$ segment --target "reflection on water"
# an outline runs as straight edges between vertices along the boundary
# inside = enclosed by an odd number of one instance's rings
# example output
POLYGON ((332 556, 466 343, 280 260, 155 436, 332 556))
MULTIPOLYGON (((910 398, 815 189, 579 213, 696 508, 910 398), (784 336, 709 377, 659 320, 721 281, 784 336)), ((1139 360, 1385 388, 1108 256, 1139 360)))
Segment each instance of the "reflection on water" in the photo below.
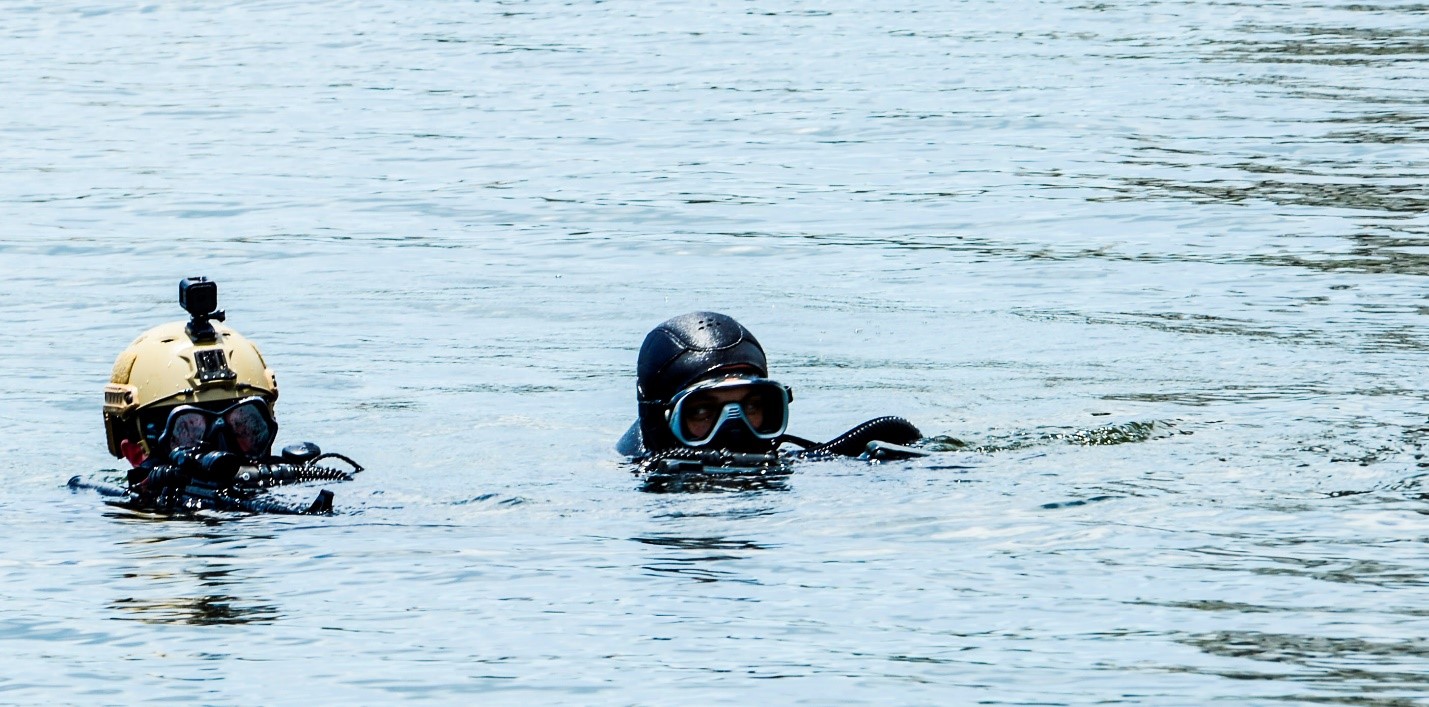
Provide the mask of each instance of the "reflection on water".
MULTIPOLYGON (((935 436, 927 440, 924 446, 927 450, 937 452, 952 452, 957 451, 984 454, 1025 449, 1052 444, 1066 444, 1084 446, 1105 446, 1143 442, 1179 434, 1193 434, 1188 430, 1180 430, 1173 421, 1132 421, 1089 428, 1045 429, 1026 430, 991 437, 979 443, 970 443, 964 440, 944 435, 935 436)), ((945 464, 942 468, 964 468, 945 464)))
POLYGON ((142 600, 130 598, 117 599, 108 607, 119 615, 114 618, 160 624, 173 623, 200 625, 266 623, 276 620, 279 616, 277 608, 271 605, 257 604, 236 597, 224 595, 210 595, 206 596, 142 600))
MULTIPOLYGON (((1429 209, 1429 197, 1419 184, 1375 184, 1336 172, 1314 176, 1349 179, 1343 183, 1301 182, 1283 180, 1221 181, 1194 183, 1167 179, 1147 178, 1128 179, 1123 199, 1139 199, 1158 194, 1194 202, 1237 204, 1252 200, 1261 200, 1284 206, 1305 206, 1367 210, 1381 214, 1401 212, 1410 215, 1420 215, 1429 209)), ((1408 179, 1419 179, 1426 173, 1403 176, 1408 179)), ((1272 168, 1263 167, 1252 171, 1268 171, 1272 168)))
MULTIPOLYGON (((1292 540, 1261 543, 1268 547, 1286 547, 1284 551, 1267 554, 1262 550, 1246 550, 1219 548, 1202 548, 1197 552, 1211 559, 1210 563, 1193 565, 1199 569, 1216 572, 1249 573, 1265 576, 1281 576, 1337 583, 1361 584, 1387 588, 1429 587, 1429 572, 1415 564, 1373 559, 1358 559, 1342 556, 1301 556, 1293 552, 1302 541, 1292 540)), ((1351 546, 1344 551, 1363 552, 1362 548, 1351 546)))
POLYGON ((732 581, 758 585, 758 580, 740 576, 732 570, 726 568, 726 563, 747 558, 751 551, 767 550, 768 546, 745 540, 734 540, 721 537, 686 537, 657 536, 631 538, 635 542, 660 548, 667 548, 680 552, 653 558, 642 567, 652 573, 673 575, 701 582, 732 581))
POLYGON ((1208 673, 1239 680, 1265 680, 1312 684, 1342 693, 1342 697, 1296 695, 1294 699, 1330 703, 1388 705, 1417 705, 1429 685, 1429 674, 1422 669, 1429 656, 1429 640, 1414 638, 1391 640, 1368 640, 1352 637, 1303 635, 1244 631, 1221 631, 1214 633, 1181 637, 1177 641, 1217 656, 1253 660, 1265 664, 1258 669, 1205 669, 1208 673))
POLYGON ((1364 244, 1347 254, 1335 257, 1311 257, 1284 255, 1252 256, 1251 261, 1270 265, 1295 267, 1330 272, 1344 271, 1377 274, 1398 274, 1416 276, 1429 275, 1429 255, 1418 253, 1407 253, 1391 249, 1406 247, 1424 247, 1425 239, 1381 238, 1367 235, 1354 239, 1364 244))
POLYGON ((884 703, 1414 704, 1425 691, 1426 476, 1429 225, 1426 77, 1429 11, 1422 2, 828 2, 770 9, 735 0, 700 3, 302 3, 285 0, 178 5, 56 2, 1 4, 0 369, 8 373, 0 420, 0 504, 13 540, 0 560, 1 691, 9 702, 250 704, 271 683, 361 705, 420 695, 442 701, 884 703), (116 511, 61 487, 65 478, 112 465, 98 435, 98 395, 116 354, 139 330, 177 315, 171 283, 190 274, 219 279, 232 324, 256 341, 284 382, 281 430, 372 461, 363 478, 339 488, 332 518, 207 517, 178 523, 116 511), (730 312, 757 331, 776 372, 799 389, 793 433, 823 440, 874 414, 902 414, 928 433, 934 457, 893 464, 801 464, 781 492, 643 495, 609 445, 630 420, 635 349, 652 324, 696 308, 730 312))
MULTIPOLYGON (((1423 249, 1429 232, 1429 194, 1422 186, 1429 177, 1429 153, 1408 147, 1425 142, 1429 121, 1422 92, 1413 90, 1423 79, 1422 65, 1429 54, 1429 35, 1420 6, 1387 4, 1380 6, 1325 6, 1319 24, 1259 23, 1251 12, 1223 36, 1206 38, 1202 57, 1212 83, 1254 91, 1242 108, 1218 118, 1245 127, 1219 136, 1198 135, 1193 143, 1183 133, 1138 134, 1138 147, 1126 164, 1134 174, 1110 175, 1116 186, 1092 200, 1127 201, 1166 199, 1203 206, 1271 204, 1287 215, 1306 216, 1325 209, 1347 209, 1357 227, 1338 235, 1351 241, 1351 247, 1307 252, 1240 252, 1241 262, 1319 270, 1415 275, 1429 274, 1425 253, 1398 249, 1423 249), (1275 113, 1260 108, 1293 98, 1303 110, 1275 113), (1240 67, 1233 77, 1213 75, 1221 66, 1240 67), (1312 67, 1339 67, 1334 73, 1312 67)), ((1192 123, 1207 116, 1188 116, 1192 123)))
POLYGON ((239 522, 241 516, 195 520, 139 516, 137 520, 155 533, 129 536, 119 544, 126 551, 118 580, 133 593, 111 601, 107 607, 116 619, 161 624, 167 623, 196 625, 270 623, 281 618, 280 610, 268 601, 250 596, 255 588, 254 571, 240 566, 244 548, 256 544, 265 544, 276 539, 271 533, 256 533, 239 522))
POLYGON ((734 540, 718 537, 701 537, 695 538, 673 537, 635 537, 632 541, 655 546, 682 549, 705 550, 765 550, 768 546, 745 540, 734 540))
MULTIPOLYGON (((1418 62, 1429 53, 1429 31, 1417 28, 1269 25, 1245 24, 1236 29, 1241 33, 1260 36, 1253 40, 1215 42, 1211 45, 1221 57, 1240 62, 1306 63, 1345 66, 1371 65, 1392 67, 1396 61, 1418 62)), ((1382 8, 1382 14, 1391 17, 1407 8, 1390 6, 1382 8)), ((1412 13, 1412 6, 1406 9, 1412 13)))

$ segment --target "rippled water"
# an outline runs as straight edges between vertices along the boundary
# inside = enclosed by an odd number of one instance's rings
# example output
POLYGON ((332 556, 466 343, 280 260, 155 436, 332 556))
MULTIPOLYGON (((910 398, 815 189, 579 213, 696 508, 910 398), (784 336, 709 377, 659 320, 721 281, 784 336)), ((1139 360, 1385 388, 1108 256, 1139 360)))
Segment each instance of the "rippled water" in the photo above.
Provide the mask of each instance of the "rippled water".
POLYGON ((126 703, 155 697, 204 703, 405 700, 653 704, 662 702, 1424 704, 1429 688, 1429 394, 1421 372, 1429 342, 1429 5, 1409 2, 645 2, 328 2, 122 3, 102 0, 0 5, 0 470, 0 507, 11 537, 0 560, 0 702, 126 703), (218 279, 230 323, 259 343, 283 382, 280 440, 313 439, 370 467, 357 482, 336 485, 338 515, 160 520, 118 512, 62 487, 67 476, 108 468, 98 410, 112 359, 141 329, 177 317, 175 281, 199 273, 218 279), (759 334, 777 377, 797 389, 792 433, 823 439, 880 413, 912 418, 944 453, 906 464, 806 464, 783 492, 645 495, 611 446, 633 416, 633 365, 640 338, 659 320, 697 308, 730 312, 759 334))

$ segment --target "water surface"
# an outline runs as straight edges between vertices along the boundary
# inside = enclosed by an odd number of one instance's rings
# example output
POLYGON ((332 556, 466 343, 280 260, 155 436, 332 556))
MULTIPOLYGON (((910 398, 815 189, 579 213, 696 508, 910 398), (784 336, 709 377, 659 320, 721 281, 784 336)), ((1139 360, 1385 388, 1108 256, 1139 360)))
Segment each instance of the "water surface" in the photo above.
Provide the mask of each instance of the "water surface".
POLYGON ((0 506, 13 539, 0 562, 0 702, 470 701, 584 703, 888 703, 1421 704, 1429 687, 1425 335, 1429 266, 1429 7, 1411 2, 792 2, 119 2, 13 2, 0 9, 0 393, 0 506), (69 475, 107 469, 99 395, 115 355, 144 328, 176 318, 175 281, 199 273, 217 279, 230 324, 259 343, 281 380, 280 441, 311 439, 369 466, 357 482, 336 485, 338 515, 162 521, 121 512, 62 487, 69 475), (662 319, 698 308, 731 313, 759 335, 777 378, 795 387, 792 433, 826 439, 876 414, 914 419, 943 454, 907 463, 806 465, 783 492, 645 495, 611 446, 633 416, 633 363, 642 335, 662 319))

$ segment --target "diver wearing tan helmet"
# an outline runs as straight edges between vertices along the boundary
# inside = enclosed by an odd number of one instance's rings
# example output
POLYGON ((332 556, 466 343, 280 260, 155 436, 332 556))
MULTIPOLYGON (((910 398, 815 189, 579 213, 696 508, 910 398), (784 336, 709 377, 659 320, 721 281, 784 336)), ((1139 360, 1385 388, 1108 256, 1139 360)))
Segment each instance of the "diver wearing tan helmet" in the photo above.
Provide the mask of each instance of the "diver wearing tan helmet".
POLYGON ((217 311, 217 284, 204 278, 189 278, 180 283, 180 302, 194 317, 188 322, 178 321, 160 325, 141 334, 117 357, 109 384, 105 387, 103 413, 110 454, 127 459, 135 468, 178 447, 196 445, 208 437, 210 444, 254 458, 268 455, 277 429, 272 410, 279 393, 276 379, 256 345, 222 323, 225 313, 217 311), (191 409, 193 414, 173 416, 180 408, 191 409))
POLYGON ((217 310, 217 284, 200 276, 180 281, 179 300, 192 319, 164 324, 144 332, 119 355, 104 391, 103 415, 109 453, 130 462, 127 491, 145 506, 164 505, 167 511, 181 503, 187 507, 248 509, 242 501, 251 501, 257 490, 284 482, 350 479, 349 473, 312 465, 319 459, 338 456, 358 471, 362 468, 342 455, 320 453, 316 445, 305 443, 289 446, 276 458, 271 452, 278 428, 273 409, 279 393, 276 379, 256 345, 223 323, 226 313, 217 310))

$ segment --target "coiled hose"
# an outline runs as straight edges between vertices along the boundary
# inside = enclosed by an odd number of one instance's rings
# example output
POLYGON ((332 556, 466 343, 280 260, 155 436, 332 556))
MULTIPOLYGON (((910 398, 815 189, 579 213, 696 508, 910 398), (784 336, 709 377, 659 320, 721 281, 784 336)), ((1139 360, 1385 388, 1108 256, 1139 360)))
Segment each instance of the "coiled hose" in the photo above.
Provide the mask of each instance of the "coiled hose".
POLYGON ((353 478, 352 473, 329 467, 319 466, 309 463, 300 465, 281 463, 279 464, 262 464, 252 467, 243 467, 235 476, 234 480, 236 484, 263 488, 282 485, 315 481, 347 481, 353 478))

